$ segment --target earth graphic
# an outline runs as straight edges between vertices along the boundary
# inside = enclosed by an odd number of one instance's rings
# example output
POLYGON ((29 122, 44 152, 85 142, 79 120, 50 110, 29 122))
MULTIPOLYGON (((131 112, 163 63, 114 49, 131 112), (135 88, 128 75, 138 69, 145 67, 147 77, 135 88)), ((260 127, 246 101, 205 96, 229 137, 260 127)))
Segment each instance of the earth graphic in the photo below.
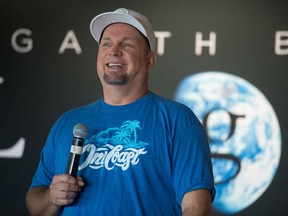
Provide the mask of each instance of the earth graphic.
POLYGON ((217 211, 227 214, 234 214, 252 205, 265 191, 271 183, 274 177, 278 167, 281 153, 281 137, 279 124, 273 108, 263 94, 249 82, 237 76, 221 72, 205 72, 194 74, 185 78, 179 85, 176 91, 175 100, 188 106, 193 111, 203 124, 207 131, 209 137, 216 191, 216 196, 212 207, 217 211))

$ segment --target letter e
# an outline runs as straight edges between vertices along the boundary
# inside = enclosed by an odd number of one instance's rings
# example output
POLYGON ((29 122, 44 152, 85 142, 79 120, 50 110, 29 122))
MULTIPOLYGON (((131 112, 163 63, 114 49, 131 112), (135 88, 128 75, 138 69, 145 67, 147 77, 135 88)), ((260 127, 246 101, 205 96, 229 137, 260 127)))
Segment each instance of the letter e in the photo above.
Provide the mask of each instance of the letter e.
POLYGON ((275 38, 275 54, 278 55, 288 55, 288 31, 276 31, 275 38))

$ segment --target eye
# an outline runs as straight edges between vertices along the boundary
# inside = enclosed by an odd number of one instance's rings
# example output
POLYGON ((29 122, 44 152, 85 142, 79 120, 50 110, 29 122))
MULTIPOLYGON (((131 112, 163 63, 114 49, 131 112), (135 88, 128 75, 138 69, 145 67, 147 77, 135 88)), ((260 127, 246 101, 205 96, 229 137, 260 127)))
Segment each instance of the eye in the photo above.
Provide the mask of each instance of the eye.
POLYGON ((109 42, 104 42, 103 44, 102 42, 102 47, 111 47, 112 44, 109 42))
POLYGON ((125 47, 132 47, 130 48, 134 47, 132 44, 128 43, 123 43, 122 46, 125 47))

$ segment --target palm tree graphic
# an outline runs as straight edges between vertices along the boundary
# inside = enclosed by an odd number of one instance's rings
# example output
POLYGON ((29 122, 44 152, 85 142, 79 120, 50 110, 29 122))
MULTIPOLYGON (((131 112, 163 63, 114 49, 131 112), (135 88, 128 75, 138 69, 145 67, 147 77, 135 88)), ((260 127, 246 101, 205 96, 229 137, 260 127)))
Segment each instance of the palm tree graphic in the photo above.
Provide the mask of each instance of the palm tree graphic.
POLYGON ((106 130, 98 132, 97 134, 86 140, 86 143, 92 143, 99 147, 108 143, 112 144, 113 145, 122 145, 127 148, 131 147, 138 148, 144 147, 150 144, 147 143, 142 141, 138 141, 137 130, 138 129, 142 129, 140 126, 140 122, 136 120, 132 121, 128 120, 124 122, 120 128, 118 127, 109 128, 106 130))
POLYGON ((134 136, 134 144, 137 144, 138 143, 137 132, 136 134, 136 129, 141 129, 140 124, 140 122, 136 120, 132 121, 128 120, 125 122, 124 122, 120 129, 121 129, 121 132, 127 132, 127 131, 133 134, 134 136))
POLYGON ((130 143, 131 141, 130 142, 131 138, 131 134, 127 131, 117 131, 113 137, 114 142, 117 143, 130 143))

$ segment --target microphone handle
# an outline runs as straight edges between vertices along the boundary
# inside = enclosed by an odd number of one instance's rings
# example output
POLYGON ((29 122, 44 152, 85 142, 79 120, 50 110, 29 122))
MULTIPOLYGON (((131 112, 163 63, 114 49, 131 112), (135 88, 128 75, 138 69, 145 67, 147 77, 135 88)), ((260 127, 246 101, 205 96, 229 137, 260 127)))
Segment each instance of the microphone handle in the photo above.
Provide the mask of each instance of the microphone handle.
POLYGON ((73 137, 73 142, 71 146, 70 152, 69 159, 66 169, 66 174, 68 174, 76 178, 77 176, 78 169, 81 153, 82 155, 82 148, 84 141, 84 139, 83 138, 73 137))

